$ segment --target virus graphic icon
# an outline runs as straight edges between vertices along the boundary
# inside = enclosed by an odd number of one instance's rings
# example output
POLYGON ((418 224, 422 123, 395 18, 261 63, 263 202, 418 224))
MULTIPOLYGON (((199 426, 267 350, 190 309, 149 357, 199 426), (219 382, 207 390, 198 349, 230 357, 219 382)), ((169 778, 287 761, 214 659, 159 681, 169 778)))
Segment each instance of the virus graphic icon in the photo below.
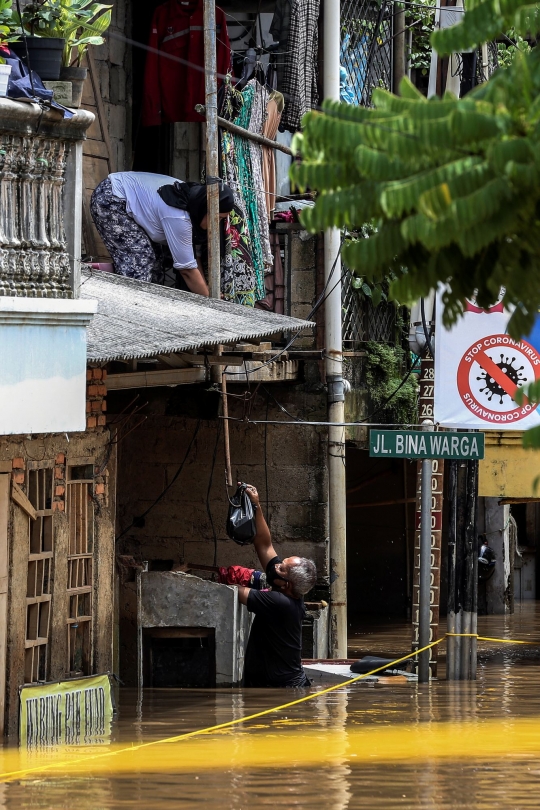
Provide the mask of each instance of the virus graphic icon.
MULTIPOLYGON (((510 396, 489 373, 483 370, 482 374, 475 379, 484 383, 484 387, 480 389, 480 393, 484 393, 490 403, 494 396, 500 398, 499 404, 503 404, 503 400, 505 396, 510 396)), ((527 378, 522 373, 524 366, 518 368, 514 367, 515 357, 510 358, 500 354, 500 362, 496 364, 503 374, 515 385, 520 387, 527 378)))

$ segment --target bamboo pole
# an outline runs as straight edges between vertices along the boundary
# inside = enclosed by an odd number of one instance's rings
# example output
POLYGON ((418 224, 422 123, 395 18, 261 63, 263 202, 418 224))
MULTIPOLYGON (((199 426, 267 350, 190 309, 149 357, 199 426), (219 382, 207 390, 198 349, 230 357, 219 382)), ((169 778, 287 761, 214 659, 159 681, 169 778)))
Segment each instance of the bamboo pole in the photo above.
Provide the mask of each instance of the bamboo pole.
MULTIPOLYGON (((250 131, 231 122, 224 118, 218 116, 217 120, 219 127, 227 130, 234 134, 273 149, 281 151, 290 156, 294 157, 293 151, 287 146, 264 136, 250 131)), ((199 114, 204 115, 206 111, 205 105, 196 105, 195 109, 199 114)))
POLYGON ((217 85, 216 28, 215 0, 204 0, 204 56, 205 78, 206 140, 207 216, 208 248, 208 264, 210 297, 220 299, 220 250, 219 227, 219 169, 217 85))

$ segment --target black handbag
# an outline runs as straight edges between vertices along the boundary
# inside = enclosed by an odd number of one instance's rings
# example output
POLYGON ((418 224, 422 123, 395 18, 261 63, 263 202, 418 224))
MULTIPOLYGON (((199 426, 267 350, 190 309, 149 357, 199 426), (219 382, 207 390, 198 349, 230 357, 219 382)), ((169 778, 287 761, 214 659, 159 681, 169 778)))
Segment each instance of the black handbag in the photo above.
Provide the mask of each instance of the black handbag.
POLYGON ((248 545, 252 543, 256 534, 255 513, 255 507, 246 493, 246 484, 242 482, 239 486, 234 496, 229 499, 229 507, 226 525, 226 530, 228 537, 240 545, 248 545))

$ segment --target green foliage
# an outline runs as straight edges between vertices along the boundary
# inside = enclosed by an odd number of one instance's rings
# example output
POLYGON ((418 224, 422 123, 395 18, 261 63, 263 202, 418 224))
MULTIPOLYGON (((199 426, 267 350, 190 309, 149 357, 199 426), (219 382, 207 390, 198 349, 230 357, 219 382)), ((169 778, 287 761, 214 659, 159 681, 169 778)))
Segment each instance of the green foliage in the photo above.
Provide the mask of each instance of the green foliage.
POLYGON ((511 29, 515 32, 515 36, 525 38, 532 36, 540 29, 540 4, 528 4, 522 0, 475 0, 467 6, 467 11, 463 16, 463 20, 459 24, 433 32, 431 39, 432 45, 440 55, 449 55, 455 52, 461 52, 473 49, 486 42, 494 40, 504 32, 511 29))
POLYGON ((374 108, 353 107, 335 102, 324 102, 323 112, 310 112, 304 119, 304 131, 294 145, 302 151, 302 165, 292 169, 293 180, 302 188, 316 188, 319 194, 315 207, 302 212, 301 222, 313 232, 333 226, 357 230, 366 222, 375 222, 376 232, 364 239, 347 238, 342 252, 345 264, 371 286, 381 283, 391 270, 395 275, 390 294, 404 303, 426 295, 441 282, 448 285, 445 295, 445 323, 450 326, 462 312, 462 301, 476 294, 480 306, 488 306, 497 298, 501 285, 506 287, 506 301, 516 307, 508 330, 515 339, 529 332, 540 305, 540 54, 535 48, 529 54, 518 52, 508 69, 497 71, 491 80, 459 100, 451 95, 427 100, 405 79, 402 84, 400 98, 378 88, 373 94, 374 108))
MULTIPOLYGON (((12 4, 12 0, 0 0, 0 46, 5 45, 18 40, 19 36, 15 33, 16 29, 16 23, 13 16, 12 4)), ((0 55, 0 64, 5 64, 5 58, 0 55)))
POLYGON ((370 395, 372 411, 377 410, 375 421, 390 424, 414 424, 417 420, 418 385, 416 375, 411 374, 405 383, 401 386, 406 370, 406 352, 400 347, 374 342, 367 342, 365 346, 367 353, 365 364, 365 383, 370 395), (387 405, 382 404, 391 397, 387 405))
POLYGON ((43 3, 39 1, 24 7, 20 23, 25 30, 40 37, 59 38, 66 39, 61 63, 66 67, 72 64, 72 51, 76 48, 77 55, 74 61, 79 65, 89 45, 101 45, 104 41, 103 35, 110 25, 112 5, 106 5, 88 0, 47 0, 43 3))
POLYGON ((434 28, 435 10, 436 0, 416 0, 416 6, 405 6, 406 15, 405 20, 406 27, 411 30, 411 41, 407 56, 410 66, 424 75, 428 74, 431 61, 431 47, 430 38, 434 28))
POLYGON ((530 53, 531 47, 527 40, 520 36, 516 36, 516 32, 512 29, 504 35, 505 42, 497 42, 497 56, 500 67, 509 67, 517 53, 530 53))

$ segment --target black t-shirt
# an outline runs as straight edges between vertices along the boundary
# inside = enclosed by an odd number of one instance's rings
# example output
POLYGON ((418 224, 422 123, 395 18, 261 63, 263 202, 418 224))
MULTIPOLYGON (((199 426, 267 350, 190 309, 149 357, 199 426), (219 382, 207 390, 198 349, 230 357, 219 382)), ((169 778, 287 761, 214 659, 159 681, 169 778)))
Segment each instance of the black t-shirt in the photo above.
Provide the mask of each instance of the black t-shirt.
MULTIPOLYGON (((270 591, 258 591, 251 589, 246 603, 248 610, 255 614, 247 647, 245 663, 245 685, 251 687, 263 687, 304 686, 308 684, 301 662, 302 634, 302 622, 305 610, 303 599, 295 599, 284 594, 278 590, 270 591)), ((266 573, 270 584, 276 579, 275 565, 281 562, 280 557, 275 557, 267 564, 266 573)))

